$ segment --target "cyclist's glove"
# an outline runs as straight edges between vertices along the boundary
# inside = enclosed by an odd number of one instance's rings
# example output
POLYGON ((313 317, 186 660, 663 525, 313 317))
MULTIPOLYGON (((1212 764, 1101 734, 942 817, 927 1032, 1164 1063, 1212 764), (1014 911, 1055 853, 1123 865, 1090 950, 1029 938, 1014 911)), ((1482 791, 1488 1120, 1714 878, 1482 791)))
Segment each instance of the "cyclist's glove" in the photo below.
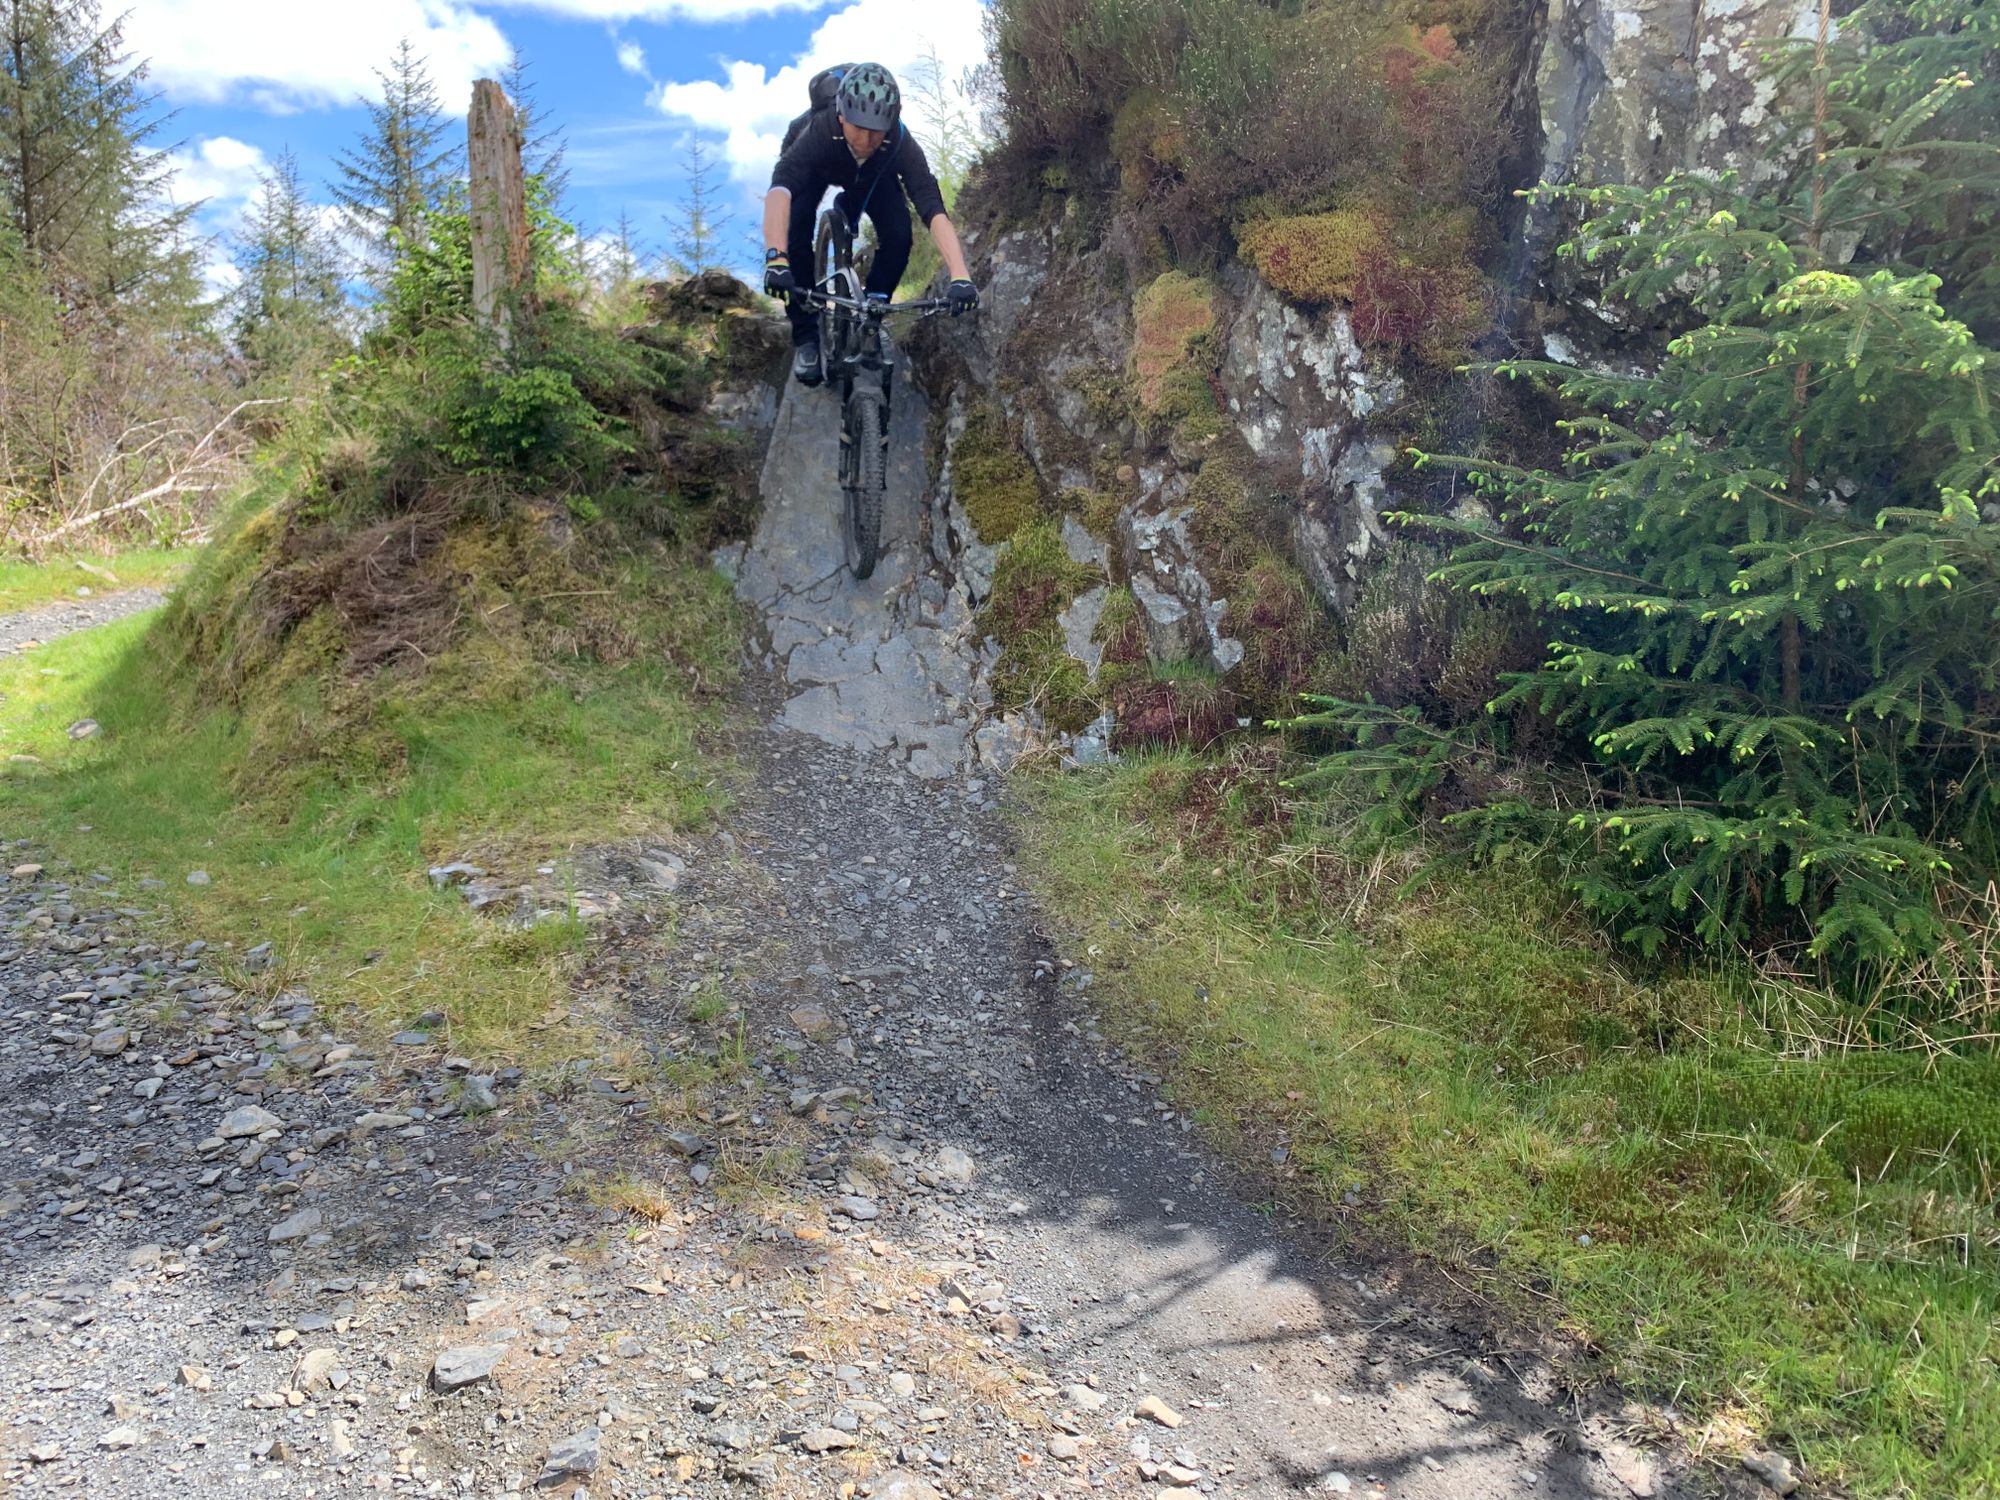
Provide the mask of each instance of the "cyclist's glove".
POLYGON ((764 290, 768 295, 781 299, 787 299, 799 289, 787 256, 782 252, 767 250, 764 281, 764 290))
POLYGON ((969 279, 952 280, 946 291, 946 299, 952 317, 976 309, 979 304, 979 291, 969 279))

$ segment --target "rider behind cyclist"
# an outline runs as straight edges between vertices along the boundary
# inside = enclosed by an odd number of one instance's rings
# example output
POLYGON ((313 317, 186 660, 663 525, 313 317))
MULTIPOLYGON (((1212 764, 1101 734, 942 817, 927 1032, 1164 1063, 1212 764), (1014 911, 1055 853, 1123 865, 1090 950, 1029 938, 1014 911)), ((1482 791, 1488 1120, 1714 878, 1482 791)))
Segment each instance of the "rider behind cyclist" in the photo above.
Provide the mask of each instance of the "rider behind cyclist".
POLYGON ((906 201, 923 218, 952 279, 946 296, 955 314, 976 307, 978 300, 956 231, 945 212, 942 193, 920 145, 901 122, 899 88, 887 68, 865 62, 845 68, 834 102, 814 110, 790 139, 775 167, 763 214, 767 293, 786 300, 795 351, 794 374, 804 384, 817 385, 822 377, 816 313, 794 294, 810 285, 811 273, 793 270, 810 265, 817 208, 829 185, 843 189, 835 204, 855 225, 864 214, 875 226, 876 249, 866 282, 866 295, 887 300, 907 268, 914 238, 906 201))

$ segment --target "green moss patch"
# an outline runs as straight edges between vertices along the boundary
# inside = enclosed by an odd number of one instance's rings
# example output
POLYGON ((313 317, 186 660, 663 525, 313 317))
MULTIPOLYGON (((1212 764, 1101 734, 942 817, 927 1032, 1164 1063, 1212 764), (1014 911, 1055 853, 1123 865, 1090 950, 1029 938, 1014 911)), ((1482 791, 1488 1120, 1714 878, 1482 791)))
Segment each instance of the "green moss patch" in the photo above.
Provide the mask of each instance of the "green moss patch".
POLYGON ((980 541, 991 545, 1006 541, 1047 512, 1041 484, 999 407, 988 401, 972 408, 951 456, 953 479, 959 500, 980 541))
POLYGON ((1073 732, 1092 722, 1102 710, 1084 664, 1068 653, 1059 617, 1080 594, 1101 579, 1095 570, 1075 562, 1066 551, 1058 525, 1044 520, 1019 531, 996 565, 992 591, 978 619, 983 631, 1001 646, 1002 654, 992 679, 996 704, 1004 709, 1034 709, 1055 729, 1073 732))

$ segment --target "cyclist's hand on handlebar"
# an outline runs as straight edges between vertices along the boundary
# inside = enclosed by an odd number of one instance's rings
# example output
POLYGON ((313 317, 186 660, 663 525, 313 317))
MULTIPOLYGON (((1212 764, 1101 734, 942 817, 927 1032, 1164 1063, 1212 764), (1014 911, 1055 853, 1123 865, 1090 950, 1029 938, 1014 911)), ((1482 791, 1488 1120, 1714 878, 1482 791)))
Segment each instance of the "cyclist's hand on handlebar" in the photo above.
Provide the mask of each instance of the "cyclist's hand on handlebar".
POLYGON ((951 282, 946 291, 946 300, 952 317, 976 309, 980 303, 978 288, 968 279, 956 279, 951 282))
POLYGON ((788 298, 800 290, 787 257, 781 254, 768 254, 766 260, 764 282, 764 290, 768 295, 781 299, 788 298))

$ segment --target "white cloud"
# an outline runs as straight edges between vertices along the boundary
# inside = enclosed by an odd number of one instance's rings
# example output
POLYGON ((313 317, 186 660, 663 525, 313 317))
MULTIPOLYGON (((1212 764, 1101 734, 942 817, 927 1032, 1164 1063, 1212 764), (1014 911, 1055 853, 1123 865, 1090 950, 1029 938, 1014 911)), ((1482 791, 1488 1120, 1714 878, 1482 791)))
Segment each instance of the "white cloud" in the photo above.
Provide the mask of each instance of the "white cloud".
POLYGON ((752 16, 790 10, 822 9, 833 0, 493 0, 499 6, 526 9, 577 18, 615 22, 634 20, 664 21, 683 20, 706 23, 734 21, 752 16))
POLYGON ((207 201, 212 208, 239 208, 256 194, 261 179, 271 166, 262 148, 227 136, 205 138, 190 149, 175 151, 168 159, 172 171, 171 194, 177 203, 207 201))
POLYGON ((644 50, 638 43, 627 40, 618 40, 616 44, 616 52, 618 63, 622 70, 643 78, 650 78, 644 50))
POLYGON ((247 100, 277 112, 345 103, 378 93, 376 74, 405 36, 424 56, 448 110, 464 112, 474 78, 493 75, 509 58, 511 49, 495 22, 459 0, 342 0, 338 5, 298 0, 139 0, 126 17, 126 39, 135 53, 150 60, 153 78, 171 98, 196 101, 247 100))
POLYGON ((663 112, 692 121, 700 130, 724 137, 723 153, 734 177, 746 184, 762 186, 779 151, 785 126, 807 106, 807 84, 816 71, 838 62, 870 60, 885 64, 906 84, 914 66, 935 52, 949 81, 986 60, 983 0, 856 0, 825 19, 794 62, 771 73, 761 64, 737 61, 723 63, 723 79, 664 84, 654 98, 663 112))

